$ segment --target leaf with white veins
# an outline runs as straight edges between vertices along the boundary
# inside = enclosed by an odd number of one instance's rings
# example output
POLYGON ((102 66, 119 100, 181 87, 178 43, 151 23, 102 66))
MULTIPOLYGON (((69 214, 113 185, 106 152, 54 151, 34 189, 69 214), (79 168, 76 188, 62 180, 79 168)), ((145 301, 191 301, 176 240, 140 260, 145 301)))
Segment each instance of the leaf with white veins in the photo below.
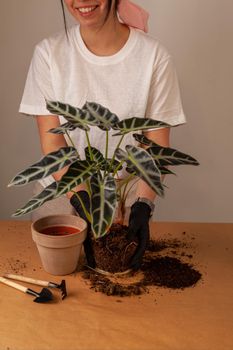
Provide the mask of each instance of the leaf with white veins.
POLYGON ((99 121, 98 125, 97 125, 100 129, 105 130, 109 130, 114 127, 115 124, 119 122, 119 118, 113 113, 108 109, 97 103, 91 102, 86 102, 84 106, 83 105, 83 110, 85 110, 91 114, 95 119, 99 121))
POLYGON ((91 163, 85 160, 79 160, 74 163, 70 166, 68 170, 62 177, 58 184, 57 194, 59 195, 64 194, 72 190, 72 189, 85 181, 95 173, 96 169, 96 165, 95 162, 91 163))
POLYGON ((42 190, 43 191, 38 194, 30 199, 27 203, 26 205, 25 205, 21 208, 16 210, 16 212, 11 216, 15 217, 18 217, 26 214, 38 208, 44 204, 45 202, 53 199, 56 198, 57 187, 57 183, 55 182, 54 182, 51 184, 42 190))
POLYGON ((90 162, 95 161, 98 165, 99 166, 104 163, 105 163, 105 159, 103 155, 99 150, 94 147, 91 147, 92 158, 94 159, 91 159, 91 156, 89 152, 89 148, 87 147, 85 148, 85 152, 86 160, 90 162))
POLYGON ((153 141, 147 138, 145 135, 141 134, 134 134, 132 135, 135 139, 135 140, 141 144, 148 146, 157 146, 157 144, 153 141))
POLYGON ((191 165, 199 165, 199 163, 192 157, 175 149, 166 147, 163 147, 159 145, 155 146, 154 146, 147 148, 147 151, 152 157, 160 166, 177 165, 184 165, 182 164, 191 165))
POLYGON ((126 148, 127 154, 123 151, 118 149, 116 153, 117 158, 121 160, 125 159, 128 166, 127 170, 131 173, 134 171, 136 175, 146 182, 159 196, 164 196, 164 191, 163 186, 161 182, 161 175, 160 171, 152 157, 148 154, 146 150, 142 149, 143 148, 127 145, 126 148), (127 155, 127 160, 126 158, 127 155))
POLYGON ((73 147, 63 147, 58 150, 48 154, 36 163, 19 173, 12 179, 8 186, 8 187, 13 186, 18 186, 25 185, 30 182, 36 180, 44 178, 52 174, 77 161, 77 150, 73 147))
POLYGON ((99 123, 98 122, 93 116, 79 108, 71 106, 71 105, 59 102, 51 101, 46 101, 47 107, 50 113, 51 113, 63 116, 69 123, 74 124, 76 128, 77 127, 87 131, 90 129, 88 125, 96 125, 99 123))
POLYGON ((92 195, 91 198, 91 214, 93 219, 92 226, 92 231, 96 239, 103 236, 107 233, 109 229, 112 224, 116 207, 117 202, 116 185, 114 178, 110 175, 107 176, 103 179, 100 174, 94 174, 91 178, 90 182, 92 195))
POLYGON ((151 119, 134 117, 126 119, 125 119, 121 121, 114 125, 113 129, 115 130, 119 130, 120 131, 112 136, 117 136, 126 134, 130 132, 135 131, 151 129, 170 127, 170 125, 166 123, 159 121, 151 119))
POLYGON ((64 134, 68 131, 72 131, 76 129, 76 126, 75 125, 68 122, 66 123, 65 123, 59 126, 60 127, 53 128, 47 131, 50 133, 57 134, 64 134))

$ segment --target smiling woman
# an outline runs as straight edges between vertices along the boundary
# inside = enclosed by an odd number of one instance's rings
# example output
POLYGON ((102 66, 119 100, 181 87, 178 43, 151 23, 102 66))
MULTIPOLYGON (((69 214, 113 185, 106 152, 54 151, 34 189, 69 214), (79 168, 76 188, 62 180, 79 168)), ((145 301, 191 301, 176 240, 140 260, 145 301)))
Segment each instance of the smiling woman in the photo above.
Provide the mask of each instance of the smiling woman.
MULTIPOLYGON (((64 0, 69 11, 79 22, 82 17, 85 18, 89 18, 92 16, 92 12, 93 12, 99 7, 105 5, 106 9, 106 13, 105 17, 104 22, 107 20, 112 8, 114 2, 113 14, 116 16, 117 11, 117 7, 119 2, 118 0, 114 1, 115 0, 110 0, 98 1, 98 4, 91 2, 89 4, 82 1, 64 0)), ((62 8, 63 15, 66 32, 67 32, 67 26, 64 8, 64 5, 63 0, 60 0, 62 8)))
MULTIPOLYGON (((145 136, 164 147, 169 147, 169 128, 164 125, 175 126, 186 122, 182 107, 176 73, 170 54, 159 42, 147 34, 148 30, 147 22, 149 15, 145 10, 128 0, 63 0, 61 3, 65 20, 64 4, 78 23, 64 31, 43 40, 36 47, 30 67, 19 112, 36 116, 43 155, 54 154, 59 149, 70 149, 69 145, 76 149, 81 160, 85 159, 85 149, 90 145, 109 159, 113 159, 110 166, 114 166, 115 150, 119 145, 135 147, 139 154, 144 154, 137 141, 129 132, 124 137, 124 141, 118 134, 113 137, 114 130, 110 130, 104 138, 101 128, 95 127, 89 129, 71 128, 66 133, 60 132, 58 134, 47 132, 51 129, 61 129, 61 124, 66 122, 60 110, 47 109, 46 101, 59 101, 66 105, 71 105, 80 110, 89 102, 104 106, 122 121, 134 117, 144 118, 143 123, 151 122, 150 119, 162 122, 163 127, 146 131, 145 136)), ((140 242, 130 267, 136 268, 140 266, 149 234, 149 219, 154 208, 155 192, 142 178, 138 179, 134 192, 127 204, 130 209, 129 229, 131 238, 140 242)), ((90 190, 82 178, 67 192, 67 196, 50 198, 44 207, 34 210, 33 221, 49 213, 60 214, 76 213, 88 220, 81 209, 90 207, 90 190), (80 198, 83 205, 79 205, 77 198, 80 198)), ((65 163, 64 167, 60 167, 56 173, 43 176, 39 182, 40 189, 51 195, 51 187, 57 184, 70 168, 70 164, 65 163)), ((89 266, 93 265, 88 237, 84 245, 89 266)), ((125 181, 127 173, 124 168, 119 175, 121 180, 125 181)), ((114 173, 112 181, 115 185, 117 181, 114 173)))

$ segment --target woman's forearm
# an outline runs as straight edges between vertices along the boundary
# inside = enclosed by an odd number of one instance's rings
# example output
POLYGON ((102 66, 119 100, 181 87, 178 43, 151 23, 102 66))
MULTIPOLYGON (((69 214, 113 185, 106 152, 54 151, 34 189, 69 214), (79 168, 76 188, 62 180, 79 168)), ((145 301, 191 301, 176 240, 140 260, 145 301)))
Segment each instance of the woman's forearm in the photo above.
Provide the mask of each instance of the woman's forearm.
MULTIPOLYGON (((50 133, 48 131, 53 128, 60 126, 60 122, 58 117, 56 116, 51 116, 47 115, 49 116, 37 116, 36 120, 39 132, 41 147, 41 148, 43 155, 46 155, 59 149, 59 148, 67 146, 67 143, 63 135, 61 135, 50 133)), ((61 178, 67 170, 67 167, 53 174, 54 179, 57 181, 61 179, 61 178)))

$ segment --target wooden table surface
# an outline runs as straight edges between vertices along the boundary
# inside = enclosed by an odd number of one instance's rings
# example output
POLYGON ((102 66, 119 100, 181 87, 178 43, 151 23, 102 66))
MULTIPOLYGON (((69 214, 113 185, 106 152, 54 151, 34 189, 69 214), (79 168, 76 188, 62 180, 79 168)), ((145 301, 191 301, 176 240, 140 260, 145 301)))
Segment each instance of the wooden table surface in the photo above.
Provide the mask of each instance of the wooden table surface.
MULTIPOLYGON (((0 283, 0 350, 123 350, 233 350, 233 224, 171 223, 151 223, 151 230, 153 237, 160 239, 176 238, 182 240, 191 242, 193 257, 190 262, 202 273, 202 279, 196 286, 182 290, 174 290, 163 288, 152 287, 149 294, 123 298, 106 296, 91 289, 87 281, 78 273, 65 276, 69 295, 64 301, 60 300, 59 291, 53 291, 57 298, 53 304, 38 304, 33 302, 32 297, 0 283)), ((7 272, 57 282, 61 282, 62 276, 52 276, 43 271, 36 247, 32 241, 29 221, 0 221, 0 276, 7 272)), ((40 291, 41 287, 29 285, 31 288, 40 291)))

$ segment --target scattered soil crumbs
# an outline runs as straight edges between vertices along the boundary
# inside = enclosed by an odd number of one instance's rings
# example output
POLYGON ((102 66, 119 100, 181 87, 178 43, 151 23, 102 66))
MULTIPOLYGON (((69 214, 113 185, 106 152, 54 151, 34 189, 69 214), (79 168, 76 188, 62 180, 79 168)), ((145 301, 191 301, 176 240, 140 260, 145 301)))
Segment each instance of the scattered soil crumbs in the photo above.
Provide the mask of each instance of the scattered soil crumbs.
POLYGON ((3 270, 5 271, 3 272, 9 272, 14 273, 16 274, 21 273, 26 269, 27 265, 28 264, 20 259, 15 258, 11 257, 12 258, 7 258, 5 263, 3 264, 5 265, 0 264, 0 269, 3 270))
MULTIPOLYGON (((142 294, 147 290, 146 286, 143 285, 142 282, 133 283, 129 283, 127 284, 119 282, 113 281, 109 278, 89 270, 85 270, 83 273, 83 277, 90 280, 91 284, 91 288, 92 288, 97 292, 101 292, 108 295, 125 297, 124 296, 138 295, 142 294)), ((122 279, 122 277, 118 280, 122 279)))
POLYGON ((82 272, 83 278, 89 280, 91 288, 97 292, 101 292, 107 295, 125 297, 123 296, 140 295, 145 293, 149 293, 152 286, 181 290, 188 287, 193 287, 202 277, 201 273, 194 268, 190 261, 193 256, 193 254, 186 253, 188 249, 193 247, 186 241, 181 241, 177 239, 167 239, 155 241, 150 240, 144 258, 141 270, 137 272, 132 272, 126 276, 117 276, 113 275, 107 276, 100 274, 95 271, 85 268, 82 272), (182 261, 182 260, 188 258, 189 262, 182 261))

